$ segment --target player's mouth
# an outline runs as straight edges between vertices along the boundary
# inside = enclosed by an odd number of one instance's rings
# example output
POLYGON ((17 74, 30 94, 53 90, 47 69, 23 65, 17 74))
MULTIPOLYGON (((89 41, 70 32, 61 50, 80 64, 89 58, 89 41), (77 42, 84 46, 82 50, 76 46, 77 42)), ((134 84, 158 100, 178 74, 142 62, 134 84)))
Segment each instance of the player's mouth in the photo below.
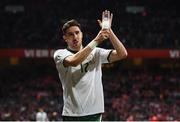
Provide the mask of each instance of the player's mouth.
POLYGON ((76 46, 77 46, 78 42, 77 40, 73 40, 73 45, 76 46))

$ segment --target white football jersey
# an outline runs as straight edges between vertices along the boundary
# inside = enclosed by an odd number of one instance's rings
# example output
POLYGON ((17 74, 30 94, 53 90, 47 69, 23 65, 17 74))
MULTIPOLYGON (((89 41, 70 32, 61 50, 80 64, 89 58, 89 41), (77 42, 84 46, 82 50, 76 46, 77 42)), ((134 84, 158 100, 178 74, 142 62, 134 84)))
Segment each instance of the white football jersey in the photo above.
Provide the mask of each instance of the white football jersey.
POLYGON ((104 99, 102 81, 102 71, 101 67, 102 63, 109 63, 108 58, 112 50, 109 50, 97 47, 93 50, 85 60, 79 65, 75 67, 70 66, 68 67, 64 67, 63 62, 66 57, 74 54, 76 52, 73 52, 67 49, 62 49, 56 50, 54 54, 54 58, 59 75, 61 83, 62 83, 63 91, 63 97, 64 103, 62 115, 67 116, 82 116, 100 113, 104 113, 104 99))

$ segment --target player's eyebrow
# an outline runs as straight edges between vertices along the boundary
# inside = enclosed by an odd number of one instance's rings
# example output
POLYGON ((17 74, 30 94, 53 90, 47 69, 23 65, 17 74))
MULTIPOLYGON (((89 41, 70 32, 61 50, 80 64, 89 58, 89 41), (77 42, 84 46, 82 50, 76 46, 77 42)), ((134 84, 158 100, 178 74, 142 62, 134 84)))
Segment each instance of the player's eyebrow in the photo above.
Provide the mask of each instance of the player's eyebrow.
POLYGON ((74 32, 67 32, 68 35, 73 35, 74 33, 77 34, 81 31, 78 30, 74 32))

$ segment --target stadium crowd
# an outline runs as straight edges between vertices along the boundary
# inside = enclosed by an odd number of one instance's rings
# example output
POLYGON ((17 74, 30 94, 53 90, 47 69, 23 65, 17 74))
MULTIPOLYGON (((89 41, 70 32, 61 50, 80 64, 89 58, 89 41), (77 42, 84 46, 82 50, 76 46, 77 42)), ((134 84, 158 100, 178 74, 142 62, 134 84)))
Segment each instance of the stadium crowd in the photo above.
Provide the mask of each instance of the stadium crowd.
MULTIPOLYGON (((174 70, 170 71, 170 72, 166 70, 152 71, 146 69, 142 70, 131 70, 109 69, 103 68, 104 76, 103 74, 103 79, 105 102, 105 112, 103 115, 103 120, 106 121, 122 120, 125 121, 129 119, 138 121, 149 120, 160 120, 173 121, 180 120, 180 80, 180 75, 178 71, 174 70)), ((0 84, 1 88, 0 113, 0 120, 9 120, 22 121, 35 120, 35 116, 38 109, 42 107, 47 113, 49 120, 52 121, 56 120, 57 121, 61 120, 61 112, 63 103, 62 100, 62 90, 60 82, 55 71, 53 67, 49 68, 46 66, 36 66, 31 69, 27 68, 16 67, 5 70, 1 70, 1 75, 0 84), (37 68, 42 70, 37 70, 35 75, 29 76, 29 73, 32 73, 37 68), (28 72, 24 72, 25 70, 29 70, 28 72)))
MULTIPOLYGON (((0 16, 3 16, 0 20, 0 48, 57 48, 66 46, 62 38, 62 34, 61 29, 62 25, 65 21, 73 18, 78 20, 82 23, 82 27, 85 34, 84 36, 85 44, 90 41, 90 39, 94 38, 100 28, 99 28, 96 20, 101 18, 101 12, 105 9, 111 10, 114 14, 113 28, 116 33, 126 46, 128 48, 176 48, 176 49, 180 48, 179 34, 180 22, 180 17, 177 13, 177 7, 175 2, 171 2, 167 0, 160 0, 147 2, 139 1, 128 1, 124 0, 120 2, 115 0, 111 1, 106 0, 94 1, 96 0, 89 1, 85 1, 81 0, 77 2, 62 0, 61 1, 57 0, 52 1, 48 0, 41 0, 34 2, 30 1, 18 2, 19 1, 14 2, 10 0, 11 2, 6 1, 2 1, 2 5, 0 7, 0 16), (135 12, 138 10, 127 11, 127 8, 132 6, 133 7, 145 7, 141 12, 135 12), (18 7, 21 8, 19 11, 18 7)), ((109 43, 105 44, 105 46, 109 47, 109 43)))

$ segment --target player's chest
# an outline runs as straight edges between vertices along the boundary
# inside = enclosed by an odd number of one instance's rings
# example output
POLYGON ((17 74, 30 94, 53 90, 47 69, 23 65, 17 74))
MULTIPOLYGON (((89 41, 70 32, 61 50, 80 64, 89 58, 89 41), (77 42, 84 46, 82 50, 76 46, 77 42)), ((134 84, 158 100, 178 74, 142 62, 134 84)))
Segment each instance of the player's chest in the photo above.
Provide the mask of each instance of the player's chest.
POLYGON ((93 70, 96 66, 96 62, 95 58, 93 54, 90 54, 82 63, 75 67, 71 67, 71 73, 79 74, 88 72, 93 70))

